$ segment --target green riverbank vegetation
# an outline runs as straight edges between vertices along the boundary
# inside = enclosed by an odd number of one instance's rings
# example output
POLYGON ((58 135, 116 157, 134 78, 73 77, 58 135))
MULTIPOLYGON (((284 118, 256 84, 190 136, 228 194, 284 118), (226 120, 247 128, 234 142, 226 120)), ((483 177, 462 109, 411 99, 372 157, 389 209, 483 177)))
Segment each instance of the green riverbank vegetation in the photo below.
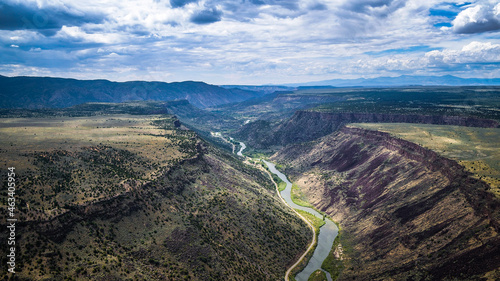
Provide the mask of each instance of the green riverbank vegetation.
POLYGON ((317 270, 311 274, 311 275, 308 279, 308 281, 326 281, 327 279, 325 272, 322 271, 318 269, 319 270, 317 270))
POLYGON ((321 268, 326 271, 330 273, 332 280, 336 280, 340 275, 344 267, 342 254, 343 250, 342 246, 340 243, 341 238, 340 237, 340 230, 338 235, 335 239, 330 252, 326 259, 323 262, 321 268))
POLYGON ((323 226, 325 223, 325 221, 321 219, 318 218, 312 214, 306 211, 301 210, 299 209, 295 209, 295 210, 312 224, 315 230, 316 234, 319 234, 319 228, 323 226))
POLYGON ((301 191, 299 186, 297 184, 293 183, 292 185, 291 196, 292 201, 298 205, 305 207, 314 208, 312 204, 309 203, 307 198, 305 194, 301 191))

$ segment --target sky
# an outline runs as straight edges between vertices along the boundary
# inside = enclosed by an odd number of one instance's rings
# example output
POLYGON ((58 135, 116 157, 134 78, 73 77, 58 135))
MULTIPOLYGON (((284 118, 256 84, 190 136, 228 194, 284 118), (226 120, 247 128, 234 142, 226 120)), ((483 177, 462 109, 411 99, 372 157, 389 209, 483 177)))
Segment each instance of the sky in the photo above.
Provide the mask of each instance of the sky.
POLYGON ((453 75, 466 78, 500 78, 500 0, 456 1, 415 0, 220 0, 143 0, 139 1, 119 0, 0 0, 0 76, 44 76, 121 81, 141 80, 170 82, 192 80, 221 85, 236 84, 256 85, 305 82, 332 79, 368 78, 407 75, 453 75))

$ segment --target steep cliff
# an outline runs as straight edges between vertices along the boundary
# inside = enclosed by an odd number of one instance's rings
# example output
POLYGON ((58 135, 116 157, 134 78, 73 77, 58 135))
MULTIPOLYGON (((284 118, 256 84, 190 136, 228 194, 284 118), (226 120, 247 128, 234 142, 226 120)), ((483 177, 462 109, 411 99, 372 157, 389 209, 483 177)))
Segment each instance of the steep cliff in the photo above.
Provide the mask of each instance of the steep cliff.
POLYGON ((337 220, 343 229, 342 238, 345 268, 340 280, 404 280, 408 278, 428 278, 433 281, 448 278, 475 278, 487 275, 491 277, 500 266, 500 223, 500 203, 488 190, 487 185, 470 177, 457 163, 412 143, 394 138, 384 133, 351 128, 343 128, 314 142, 289 146, 276 154, 271 158, 286 167, 286 171, 303 190, 314 205, 337 220))

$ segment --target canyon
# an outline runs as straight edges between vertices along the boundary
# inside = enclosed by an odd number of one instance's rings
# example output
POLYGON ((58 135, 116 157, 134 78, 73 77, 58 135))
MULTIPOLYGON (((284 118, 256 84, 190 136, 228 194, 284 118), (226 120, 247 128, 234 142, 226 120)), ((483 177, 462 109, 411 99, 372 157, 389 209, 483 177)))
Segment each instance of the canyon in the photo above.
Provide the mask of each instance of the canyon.
POLYGON ((430 124, 453 125, 477 127, 498 128, 500 123, 495 120, 474 117, 458 116, 432 115, 408 114, 391 114, 369 113, 335 113, 312 111, 302 111, 296 111, 292 117, 281 122, 275 125, 268 121, 264 120, 259 120, 248 124, 242 127, 235 135, 253 147, 264 149, 274 145, 284 146, 288 144, 309 141, 322 137, 340 129, 343 126, 350 123, 407 123, 430 124))
POLYGON ((344 252, 344 269, 339 280, 401 280, 417 277, 438 280, 460 276, 461 279, 491 277, 500 265, 500 241, 498 237, 500 212, 500 205, 497 198, 488 191, 488 185, 474 178, 455 162, 412 143, 392 137, 385 133, 353 128, 344 128, 312 142, 287 146, 270 158, 281 164, 294 182, 299 185, 316 208, 325 212, 341 225, 340 237, 344 252))

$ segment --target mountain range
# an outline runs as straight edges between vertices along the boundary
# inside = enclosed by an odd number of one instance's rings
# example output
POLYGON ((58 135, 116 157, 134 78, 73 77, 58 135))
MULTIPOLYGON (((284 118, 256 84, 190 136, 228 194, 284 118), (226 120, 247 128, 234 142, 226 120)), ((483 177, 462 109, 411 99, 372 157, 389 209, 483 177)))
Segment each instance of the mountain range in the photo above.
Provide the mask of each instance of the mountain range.
POLYGON ((131 81, 127 82, 114 82, 106 80, 82 80, 62 78, 42 77, 28 77, 24 76, 10 77, 0 75, 0 108, 27 108, 31 109, 52 108, 62 108, 90 102, 101 102, 154 101, 188 100, 191 104, 199 108, 205 108, 245 101, 261 97, 276 91, 289 91, 303 87, 389 87, 412 86, 463 86, 486 85, 500 85, 500 78, 485 79, 481 78, 462 78, 450 75, 440 76, 413 76, 405 75, 397 77, 388 77, 348 79, 337 79, 309 82, 278 85, 251 86, 245 85, 213 85, 202 82, 190 81, 168 83, 164 82, 131 81))
POLYGON ((113 82, 106 80, 83 80, 42 77, 8 77, 0 75, 0 108, 61 108, 89 102, 117 102, 149 100, 165 101, 186 99, 195 106, 201 108, 242 101, 261 96, 264 93, 237 89, 228 89, 202 82, 189 81, 172 83, 136 81, 126 82, 113 82))
POLYGON ((294 87, 313 86, 351 87, 383 87, 406 86, 458 86, 487 85, 500 85, 500 78, 463 78, 450 75, 438 76, 422 76, 403 75, 396 77, 359 78, 357 79, 336 79, 299 83, 284 84, 284 86, 294 87))

